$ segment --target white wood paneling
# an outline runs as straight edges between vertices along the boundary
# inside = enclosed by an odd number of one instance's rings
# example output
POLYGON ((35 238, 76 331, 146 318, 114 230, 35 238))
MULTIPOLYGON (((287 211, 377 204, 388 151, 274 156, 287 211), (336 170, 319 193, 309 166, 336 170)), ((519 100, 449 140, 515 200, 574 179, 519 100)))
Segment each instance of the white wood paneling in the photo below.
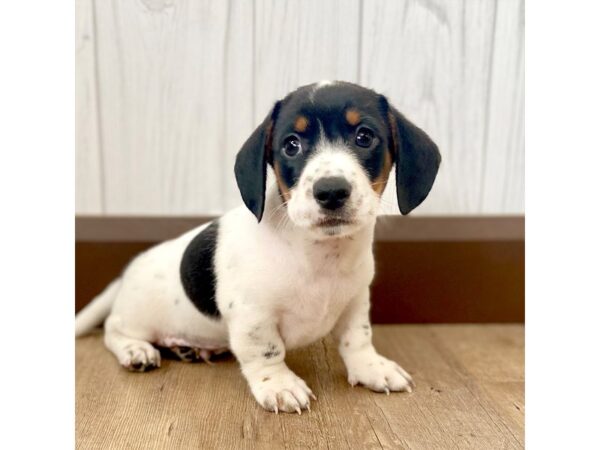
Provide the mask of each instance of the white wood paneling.
MULTIPOLYGON (((432 193, 416 214, 520 213, 524 211, 523 122, 523 0, 286 0, 111 0, 78 0, 77 107, 77 213, 98 212, 109 214, 218 214, 240 202, 233 175, 234 155, 254 127, 264 118, 274 101, 298 86, 323 79, 338 79, 357 82, 386 94, 390 101, 437 141, 443 154, 443 164, 432 193)), ((397 212, 393 182, 385 191, 383 212, 397 212)))
POLYGON ((76 209, 77 213, 99 214, 103 212, 103 198, 100 138, 98 126, 97 91, 96 75, 94 19, 92 4, 92 0, 76 0, 76 33, 75 38, 76 46, 75 50, 76 58, 75 91, 76 97, 75 152, 76 178, 76 209))
POLYGON ((484 159, 483 163, 482 188, 479 210, 484 213, 493 213, 497 211, 518 213, 524 211, 524 32, 524 3, 519 0, 501 0, 497 6, 493 50, 491 65, 491 78, 484 159))
MULTIPOLYGON (((490 113, 496 106, 490 102, 494 86, 499 83, 497 77, 506 75, 494 72, 495 35, 497 16, 497 2, 493 0, 468 1, 403 1, 365 0, 364 11, 361 82, 365 85, 385 93, 394 104, 418 125, 427 131, 438 144, 443 156, 442 167, 431 194, 415 214, 502 212, 519 210, 519 206, 503 205, 484 195, 484 189, 488 184, 501 195, 506 188, 504 172, 496 173, 490 181, 484 180, 489 154, 494 153, 508 166, 508 153, 497 154, 500 150, 489 145, 491 126, 503 126, 497 121, 490 123, 490 113)), ((398 212, 394 201, 395 189, 394 183, 390 183, 384 197, 383 212, 398 212)), ((522 38, 514 28, 512 39, 514 43, 522 38)), ((516 177, 523 176, 522 168, 513 164, 511 168, 518 170, 516 177)), ((513 75, 518 75, 518 69, 513 68, 513 75)), ((522 146, 512 151, 523 152, 522 146)), ((513 81, 504 80, 505 86, 513 81)))
POLYGON ((231 162, 234 150, 251 129, 251 97, 241 93, 252 91, 248 80, 251 63, 251 5, 247 3, 217 2, 208 0, 140 1, 96 2, 99 44, 98 48, 101 122, 104 158, 106 166, 105 181, 106 213, 159 214, 218 213, 229 204, 225 194, 233 192, 228 186, 232 171, 221 170, 231 162))
POLYGON ((356 82, 359 70, 359 55, 360 23, 359 10, 360 2, 356 0, 290 0, 286 1, 274 0, 257 0, 255 16, 255 88, 254 93, 256 115, 254 119, 257 124, 261 121, 275 102, 297 87, 321 80, 343 80, 356 82))

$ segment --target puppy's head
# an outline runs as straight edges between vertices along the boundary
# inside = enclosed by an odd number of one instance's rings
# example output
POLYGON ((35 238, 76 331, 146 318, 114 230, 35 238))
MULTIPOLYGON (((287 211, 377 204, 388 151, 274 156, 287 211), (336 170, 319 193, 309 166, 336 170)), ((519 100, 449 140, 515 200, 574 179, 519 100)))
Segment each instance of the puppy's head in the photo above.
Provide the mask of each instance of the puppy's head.
POLYGON ((280 194, 287 207, 287 213, 292 222, 318 236, 337 236, 350 234, 373 220, 391 169, 396 163, 396 184, 398 205, 402 214, 407 214, 421 203, 429 193, 437 173, 441 157, 436 145, 423 131, 410 122, 387 102, 386 98, 371 90, 346 82, 322 82, 300 88, 276 103, 266 118, 245 143, 237 156, 235 167, 236 180, 246 206, 260 221, 264 211, 267 164, 273 168, 280 194))

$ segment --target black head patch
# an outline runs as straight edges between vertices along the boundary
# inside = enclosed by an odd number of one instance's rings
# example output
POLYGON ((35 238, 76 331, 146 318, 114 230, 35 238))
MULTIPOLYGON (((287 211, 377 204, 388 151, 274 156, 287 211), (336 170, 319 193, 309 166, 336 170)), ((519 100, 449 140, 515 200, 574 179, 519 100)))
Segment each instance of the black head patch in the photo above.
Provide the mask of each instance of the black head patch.
POLYGON ((238 154, 235 167, 236 180, 246 206, 261 221, 264 206, 267 163, 271 165, 275 172, 280 192, 285 201, 289 199, 289 191, 295 187, 309 158, 313 155, 321 140, 339 144, 352 153, 364 170, 376 191, 381 194, 392 165, 397 163, 397 197, 401 213, 407 214, 422 202, 431 189, 440 161, 440 155, 436 146, 424 132, 411 123, 392 107, 383 96, 373 91, 351 83, 337 82, 324 85, 313 84, 299 88, 275 104, 274 108, 246 142, 238 154))

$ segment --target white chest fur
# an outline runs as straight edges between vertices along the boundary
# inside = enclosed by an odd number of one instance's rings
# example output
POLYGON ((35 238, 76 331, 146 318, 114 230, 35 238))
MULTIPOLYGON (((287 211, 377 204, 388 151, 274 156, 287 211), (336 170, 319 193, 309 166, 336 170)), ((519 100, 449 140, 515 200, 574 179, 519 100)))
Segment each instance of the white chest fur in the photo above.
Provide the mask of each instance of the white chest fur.
POLYGON ((373 261, 369 241, 364 242, 346 238, 329 241, 313 241, 306 243, 299 243, 299 248, 293 254, 295 273, 288 278, 291 282, 290 296, 287 301, 279 303, 279 331, 288 349, 308 344, 326 335, 336 323, 340 315, 351 299, 360 293, 362 289, 370 283, 373 273, 373 261))
POLYGON ((261 314, 267 311, 272 320, 276 320, 280 335, 288 349, 309 344, 330 332, 350 300, 359 294, 371 281, 374 271, 372 251, 372 239, 373 229, 368 227, 350 237, 342 237, 335 239, 318 240, 292 230, 274 229, 261 225, 261 230, 256 224, 251 224, 252 238, 238 236, 242 218, 236 214, 222 219, 223 238, 217 259, 219 270, 218 304, 226 320, 229 314, 235 314, 238 302, 245 303, 245 314, 261 314))

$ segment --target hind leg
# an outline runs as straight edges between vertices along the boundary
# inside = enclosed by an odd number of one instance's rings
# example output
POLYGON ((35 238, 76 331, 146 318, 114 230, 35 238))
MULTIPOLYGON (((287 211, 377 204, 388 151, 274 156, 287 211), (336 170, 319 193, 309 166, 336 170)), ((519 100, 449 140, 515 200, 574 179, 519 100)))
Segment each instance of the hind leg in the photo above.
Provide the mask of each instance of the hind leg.
POLYGON ((160 352, 148 342, 143 340, 127 336, 117 329, 114 317, 109 317, 105 325, 105 335, 104 340, 107 347, 116 357, 121 365, 130 371, 143 372, 151 370, 160 366, 160 352))

